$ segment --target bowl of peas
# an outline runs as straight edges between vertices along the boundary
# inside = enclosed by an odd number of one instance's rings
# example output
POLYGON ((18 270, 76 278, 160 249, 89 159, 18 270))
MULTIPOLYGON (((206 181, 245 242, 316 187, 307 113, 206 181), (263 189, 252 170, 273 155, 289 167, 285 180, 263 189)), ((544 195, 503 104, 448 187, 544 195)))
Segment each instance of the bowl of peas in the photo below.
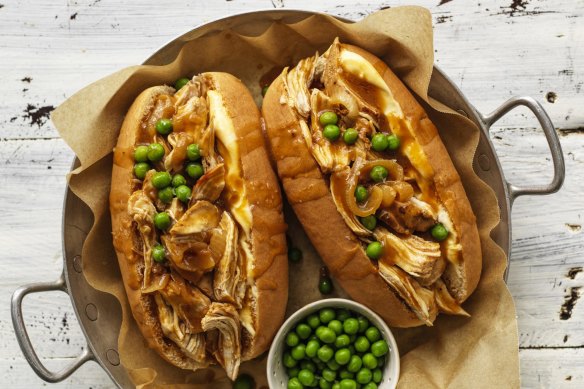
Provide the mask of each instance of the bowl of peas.
POLYGON ((302 389, 307 388, 336 389, 388 389, 396 387, 400 372, 399 354, 396 342, 389 328, 379 316, 363 305, 347 299, 334 298, 321 300, 308 304, 289 317, 277 333, 269 351, 267 367, 267 375, 270 388, 302 389))

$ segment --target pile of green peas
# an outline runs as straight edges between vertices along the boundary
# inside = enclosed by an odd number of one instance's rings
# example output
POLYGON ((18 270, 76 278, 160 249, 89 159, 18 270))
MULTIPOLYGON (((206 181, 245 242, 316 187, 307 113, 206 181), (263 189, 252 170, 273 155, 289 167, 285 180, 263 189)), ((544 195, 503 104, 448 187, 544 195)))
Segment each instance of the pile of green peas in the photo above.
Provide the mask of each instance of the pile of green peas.
POLYGON ((285 340, 286 345, 282 358, 283 364, 287 370, 288 380, 287 389, 313 388, 330 389, 375 389, 382 380, 382 371, 389 348, 387 343, 376 326, 370 324, 367 318, 344 309, 325 308, 308 316, 297 324, 293 331, 288 333, 285 340))
MULTIPOLYGON (((325 111, 319 115, 319 121, 323 128, 322 132, 324 137, 333 142, 341 137, 341 131, 338 125, 338 115, 332 111, 325 111)), ((396 151, 400 145, 400 140, 398 136, 394 134, 389 134, 378 132, 371 139, 371 146, 373 150, 380 152, 388 150, 396 151)), ((346 129, 342 134, 343 141, 348 145, 354 144, 358 139, 359 135, 357 130, 351 127, 346 129)))

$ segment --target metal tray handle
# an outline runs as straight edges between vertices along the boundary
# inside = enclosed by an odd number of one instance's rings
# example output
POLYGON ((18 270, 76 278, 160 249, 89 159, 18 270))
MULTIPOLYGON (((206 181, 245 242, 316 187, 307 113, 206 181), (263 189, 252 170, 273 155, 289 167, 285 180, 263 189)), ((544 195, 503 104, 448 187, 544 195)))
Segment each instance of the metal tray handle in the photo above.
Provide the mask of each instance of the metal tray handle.
POLYGON ((11 302, 11 310, 12 320, 18 342, 22 350, 25 357, 32 368, 39 377, 48 382, 53 383, 61 381, 68 377, 87 361, 96 359, 88 345, 85 347, 80 355, 69 365, 57 372, 53 372, 47 369, 40 360, 35 351, 26 329, 22 312, 22 301, 27 294, 51 291, 61 291, 68 293, 63 273, 60 278, 55 282, 37 283, 26 285, 21 287, 14 292, 11 302))
POLYGON ((524 195, 541 195, 554 193, 559 190, 563 183, 565 176, 565 167, 564 160, 559 139, 552 122, 548 115, 540 103, 531 97, 513 97, 505 102, 491 113, 485 116, 481 115, 481 119, 488 130, 490 130, 491 126, 507 113, 518 106, 524 106, 531 110, 537 119, 542 128, 547 140, 550 150, 554 167, 554 175, 552 181, 547 185, 522 187, 507 183, 511 204, 518 197, 524 195))

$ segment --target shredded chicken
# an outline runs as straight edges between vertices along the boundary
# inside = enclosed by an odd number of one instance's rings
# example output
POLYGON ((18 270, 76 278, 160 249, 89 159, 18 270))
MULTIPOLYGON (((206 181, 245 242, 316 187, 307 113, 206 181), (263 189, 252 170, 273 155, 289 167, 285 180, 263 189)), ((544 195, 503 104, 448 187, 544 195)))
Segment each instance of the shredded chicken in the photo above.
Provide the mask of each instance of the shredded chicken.
POLYGON ((156 245, 156 231, 154 227, 153 220, 156 213, 156 209, 148 197, 143 191, 139 190, 134 192, 130 197, 128 201, 128 212, 137 226, 143 246, 142 253, 144 261, 143 288, 148 288, 150 285, 150 281, 153 261, 151 253, 152 247, 156 245))
POLYGON ((436 301, 441 312, 444 312, 450 314, 465 316, 469 317, 470 316, 450 294, 444 282, 440 279, 438 279, 435 284, 436 301))
POLYGON ((179 235, 188 235, 200 233, 208 231, 214 228, 219 224, 220 218, 220 210, 213 204, 207 201, 201 200, 192 205, 173 226, 170 230, 170 234, 179 235))
POLYGON ((434 292, 420 285, 416 280, 411 278, 402 270, 395 266, 390 266, 380 261, 379 264, 379 273, 395 292, 416 315, 422 321, 428 326, 432 326, 438 311, 434 296, 434 292))
POLYGON ((286 85, 289 97, 288 100, 288 104, 293 107, 299 116, 307 120, 311 110, 310 92, 309 87, 314 79, 315 71, 315 64, 317 63, 318 55, 301 60, 294 68, 292 68, 287 74, 286 81, 286 85))
POLYGON ((390 265, 396 265, 409 274, 417 279, 422 285, 430 285, 438 279, 444 270, 446 264, 441 255, 440 244, 432 241, 427 241, 415 235, 404 237, 398 237, 382 227, 377 227, 374 233, 377 240, 383 242, 384 250, 380 261, 390 265))
POLYGON ((193 137, 190 133, 184 132, 174 132, 169 134, 167 138, 168 142, 172 147, 171 151, 167 155, 164 160, 164 164, 165 170, 171 173, 176 173, 182 169, 186 158, 188 146, 194 142, 193 137))
POLYGON ((431 210, 428 209, 419 205, 413 201, 402 202, 398 201, 394 201, 389 207, 390 208, 380 210, 378 214, 378 218, 398 233, 408 235, 412 234, 415 231, 423 232, 429 230, 436 222, 435 217, 431 210))
POLYGON ((210 243, 210 249, 217 264, 214 274, 214 293, 217 300, 221 302, 236 304, 236 287, 240 278, 241 269, 238 248, 238 230, 235 222, 227 212, 224 212, 218 228, 213 231, 210 243))
POLYGON ((161 294, 155 294, 155 300, 158 310, 158 316, 164 335, 171 340, 189 357, 198 363, 197 368, 206 368, 209 364, 206 358, 206 348, 205 335, 202 333, 184 333, 177 324, 176 317, 172 306, 166 303, 161 294))
POLYGON ((191 200, 191 204, 199 200, 206 200, 210 202, 214 202, 218 200, 225 186, 225 167, 224 163, 220 163, 209 170, 198 180, 193 188, 191 200))
POLYGON ((238 314, 234 306, 229 304, 213 302, 202 321, 202 326, 204 331, 211 334, 216 331, 214 344, 210 345, 211 351, 215 358, 224 369, 231 380, 235 380, 238 374, 241 361, 241 326, 238 314))

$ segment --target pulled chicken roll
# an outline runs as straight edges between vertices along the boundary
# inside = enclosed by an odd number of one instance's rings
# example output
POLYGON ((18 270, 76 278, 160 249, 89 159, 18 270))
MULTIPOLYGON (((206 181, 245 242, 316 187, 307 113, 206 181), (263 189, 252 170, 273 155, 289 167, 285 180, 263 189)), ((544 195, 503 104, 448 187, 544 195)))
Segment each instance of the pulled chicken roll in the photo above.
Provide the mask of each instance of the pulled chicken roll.
POLYGON ((293 68, 284 70, 268 90, 262 107, 272 150, 285 191, 296 213, 323 259, 345 290, 354 298, 381 314, 390 325, 408 327, 424 324, 432 325, 438 313, 468 315, 461 305, 476 287, 480 276, 482 259, 476 221, 458 174, 435 128, 420 105, 401 82, 381 60, 358 47, 342 44, 337 39, 324 54, 303 59, 293 68))
POLYGON ((179 90, 164 86, 149 88, 138 97, 127 114, 115 149, 110 202, 114 243, 133 315, 149 345, 168 361, 181 368, 195 370, 214 364, 222 365, 230 379, 236 379, 241 361, 253 358, 266 350, 283 319, 287 298, 287 269, 285 231, 279 187, 269 162, 262 135, 259 112, 248 90, 233 76, 223 73, 204 73, 181 83, 179 90))

